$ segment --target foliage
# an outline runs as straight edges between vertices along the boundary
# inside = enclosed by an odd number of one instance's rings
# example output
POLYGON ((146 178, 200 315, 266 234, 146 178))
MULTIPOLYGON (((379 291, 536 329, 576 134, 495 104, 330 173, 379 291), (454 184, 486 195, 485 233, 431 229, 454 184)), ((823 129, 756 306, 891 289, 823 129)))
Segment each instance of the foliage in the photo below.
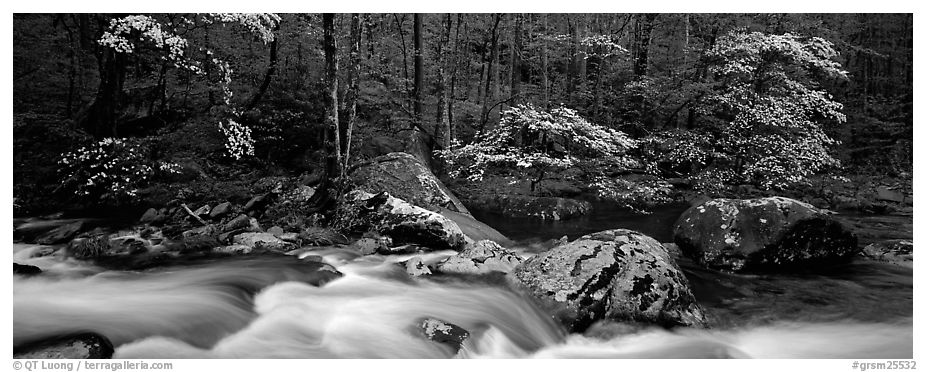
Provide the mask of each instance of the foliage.
POLYGON ((220 122, 218 127, 226 139, 225 146, 230 156, 237 160, 245 156, 250 156, 254 155, 254 141, 252 137, 250 128, 242 125, 231 119, 229 119, 227 124, 220 122))
POLYGON ((598 176, 591 185, 598 197, 618 202, 623 206, 628 208, 638 213, 645 214, 649 213, 648 208, 652 206, 668 203, 672 201, 670 196, 672 191, 672 186, 665 181, 657 179, 649 179, 636 181, 627 179, 598 176))
POLYGON ((649 173, 656 174, 664 174, 670 176, 676 176, 696 172, 704 167, 713 160, 712 139, 709 135, 697 131, 675 130, 656 132, 640 140, 643 159, 649 173))
POLYGON ((838 143, 826 133, 824 125, 828 123, 843 123, 846 117, 841 112, 842 106, 829 93, 815 88, 818 84, 814 77, 846 78, 846 73, 834 59, 838 55, 830 42, 816 37, 807 38, 789 34, 772 35, 756 32, 733 32, 718 39, 716 46, 706 54, 713 62, 711 70, 723 83, 720 90, 708 99, 718 106, 715 116, 730 118, 715 133, 719 152, 733 160, 740 180, 767 188, 782 188, 805 181, 810 176, 828 168, 839 166, 839 162, 830 153, 831 146, 838 143))
POLYGON ((59 162, 63 185, 75 190, 76 194, 91 200, 97 198, 109 199, 118 201, 128 197, 134 197, 137 191, 154 177, 179 172, 178 166, 172 163, 148 161, 147 147, 137 140, 106 138, 98 142, 61 155, 59 162))
MULTIPOLYGON (((204 66, 202 62, 193 58, 188 40, 177 33, 177 28, 164 25, 151 16, 143 15, 130 15, 121 18, 111 19, 109 30, 105 31, 98 42, 102 46, 111 48, 118 53, 130 54, 136 51, 141 43, 150 43, 166 59, 172 62, 175 67, 185 69, 199 76, 205 76, 210 69, 204 66)), ((228 109, 231 117, 226 122, 219 120, 219 129, 226 137, 226 147, 231 157, 237 160, 246 155, 253 155, 254 142, 250 134, 250 129, 235 121, 240 115, 232 101, 234 94, 231 88, 233 70, 229 62, 216 56, 212 50, 200 47, 199 51, 206 55, 207 62, 213 66, 218 75, 216 81, 221 92, 222 102, 228 109)), ((213 13, 200 16, 200 23, 211 24, 218 22, 225 24, 237 24, 242 26, 257 39, 266 44, 274 40, 273 29, 277 27, 281 19, 278 15, 267 13, 213 13)), ((195 17, 180 16, 180 24, 192 27, 196 26, 195 17)))
POLYGON ((480 181, 489 167, 498 166, 519 168, 533 173, 532 191, 549 172, 573 167, 596 158, 608 158, 617 166, 632 164, 633 160, 626 156, 626 151, 636 146, 636 142, 621 132, 589 122, 571 109, 563 107, 556 108, 549 111, 539 110, 527 104, 510 108, 504 111, 499 125, 483 133, 479 133, 471 144, 463 145, 456 140, 449 149, 438 152, 446 162, 451 177, 462 177, 474 182, 480 181))

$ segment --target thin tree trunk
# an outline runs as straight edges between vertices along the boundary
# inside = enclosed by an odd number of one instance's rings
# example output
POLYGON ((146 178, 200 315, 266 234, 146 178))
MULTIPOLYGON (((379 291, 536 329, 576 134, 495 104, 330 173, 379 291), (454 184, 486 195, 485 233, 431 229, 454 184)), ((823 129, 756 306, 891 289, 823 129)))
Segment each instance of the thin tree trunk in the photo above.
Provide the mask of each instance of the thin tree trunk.
POLYGON ((352 133, 356 120, 356 105, 359 95, 359 86, 361 75, 361 46, 362 24, 361 19, 362 15, 358 13, 351 14, 350 35, 350 50, 347 80, 348 89, 345 95, 345 113, 346 117, 344 123, 340 128, 341 150, 340 148, 342 169, 348 169, 349 162, 352 133))
POLYGON ((340 179, 342 175, 340 156, 340 151, 338 151, 339 137, 338 98, 338 71, 337 48, 337 40, 334 34, 334 14, 327 13, 323 15, 323 47, 325 62, 326 89, 325 102, 325 126, 326 130, 325 147, 327 152, 326 169, 326 180, 331 181, 340 179))
POLYGON ((430 138, 428 138, 428 134, 423 131, 422 112, 422 104, 421 93, 424 87, 423 78, 424 74, 423 67, 423 34, 422 29, 423 17, 421 13, 414 13, 414 32, 413 36, 414 48, 414 89, 413 93, 414 115, 410 129, 412 133, 406 146, 407 152, 417 157, 426 166, 431 168, 431 157, 430 138))
POLYGON ((245 106, 244 110, 248 111, 254 108, 260 101, 265 94, 269 87, 273 76, 276 70, 278 63, 278 42, 279 38, 276 34, 279 30, 279 25, 274 26, 274 36, 269 47, 269 64, 259 88, 245 106))
POLYGON ((523 15, 519 13, 516 17, 513 40, 513 46, 511 50, 511 93, 510 91, 511 99, 510 104, 513 106, 517 106, 520 100, 521 73, 521 55, 522 43, 521 36, 523 25, 523 15))
POLYGON ((401 22, 396 14, 393 13, 400 36, 401 43, 402 49, 403 60, 404 82, 405 90, 408 95, 408 100, 413 100, 413 93, 409 86, 409 81, 408 62, 407 49, 404 37, 404 32, 403 28, 404 20, 404 14, 403 17, 403 22, 401 22))
POLYGON ((458 73, 459 61, 460 29, 464 19, 464 15, 461 13, 457 13, 457 21, 453 46, 453 54, 452 59, 453 61, 450 84, 450 91, 447 109, 448 131, 446 140, 447 149, 454 139, 454 131, 453 122, 454 106, 456 99, 456 86, 458 73))
POLYGON ((574 55, 575 71, 576 72, 575 79, 576 79, 575 84, 576 89, 581 89, 585 84, 587 76, 586 63, 587 53, 585 45, 582 43, 587 33, 587 15, 581 14, 576 21, 576 33, 575 37, 576 45, 576 54, 574 55))
POLYGON ((488 118, 490 107, 490 101, 494 101, 499 95, 496 95, 490 99, 488 96, 492 83, 492 78, 498 75, 497 72, 493 73, 493 63, 497 60, 498 52, 498 27, 501 20, 501 14, 495 14, 493 26, 491 32, 491 56, 486 63, 486 77, 484 90, 485 94, 485 97, 482 103, 482 110, 481 114, 482 120, 479 128, 479 132, 483 132, 488 118))
POLYGON ((548 70, 549 59, 548 55, 547 40, 549 36, 548 25, 548 14, 543 14, 543 27, 544 37, 541 42, 542 50, 541 62, 543 97, 543 103, 544 109, 549 109, 550 105, 550 92, 548 70))
POLYGON ((444 26, 444 31, 441 35, 440 41, 437 45, 437 53, 436 53, 438 72, 437 89, 437 97, 438 101, 437 108, 437 121, 438 125, 437 130, 441 148, 445 148, 449 147, 449 103, 450 99, 449 94, 449 81, 446 71, 446 64, 448 59, 445 55, 451 41, 450 36, 452 29, 452 15, 448 13, 445 17, 444 26), (447 50, 442 46, 448 45, 447 50))
POLYGON ((646 76, 648 64, 648 51, 654 22, 658 14, 648 13, 637 15, 637 20, 635 26, 634 38, 635 54, 633 62, 635 76, 639 77, 646 76))

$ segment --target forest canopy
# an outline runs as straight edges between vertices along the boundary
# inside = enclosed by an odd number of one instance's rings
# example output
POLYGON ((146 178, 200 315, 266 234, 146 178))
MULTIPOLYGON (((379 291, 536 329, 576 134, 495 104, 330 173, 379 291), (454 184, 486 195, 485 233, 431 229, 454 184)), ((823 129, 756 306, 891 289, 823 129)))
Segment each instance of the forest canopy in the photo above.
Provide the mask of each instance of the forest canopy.
POLYGON ((456 178, 457 187, 471 187, 485 175, 523 174, 531 194, 551 193, 544 181, 567 177, 589 186, 599 196, 627 202, 665 200, 667 189, 682 186, 719 196, 745 184, 765 191, 815 187, 821 178, 854 175, 906 177, 912 170, 912 15, 904 14, 523 14, 14 14, 14 195, 20 212, 42 211, 56 200, 133 203, 157 193, 151 190, 198 180, 224 180, 287 175, 343 181, 351 166, 388 152, 403 151, 413 154, 440 176, 456 178))

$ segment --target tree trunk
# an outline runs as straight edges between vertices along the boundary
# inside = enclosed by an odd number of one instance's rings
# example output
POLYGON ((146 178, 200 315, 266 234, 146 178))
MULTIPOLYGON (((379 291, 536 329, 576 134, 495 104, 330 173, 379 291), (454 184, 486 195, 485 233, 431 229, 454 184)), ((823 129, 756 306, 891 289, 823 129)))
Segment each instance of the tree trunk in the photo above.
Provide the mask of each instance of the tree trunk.
POLYGON ((430 169, 431 165, 431 156, 430 139, 427 133, 423 132, 422 113, 422 106, 421 93, 423 89, 423 78, 424 74, 423 67, 423 44, 422 25, 423 21, 421 13, 414 13, 414 32, 413 36, 414 46, 414 86, 413 95, 414 115, 410 129, 412 133, 406 145, 406 151, 415 156, 430 169))
POLYGON ((453 46, 453 58, 452 56, 453 66, 451 74, 449 98, 447 106, 447 119, 448 131, 446 140, 448 149, 454 138, 454 129, 453 125, 454 104, 456 100, 456 83, 457 81, 459 61, 460 29, 464 19, 464 15, 460 12, 457 16, 457 21, 453 46))
POLYGON ((268 89, 272 78, 276 70, 278 62, 278 42, 279 38, 276 34, 279 30, 279 23, 274 28, 274 36, 269 47, 269 64, 264 76, 261 84, 255 93, 245 106, 244 111, 248 111, 254 108, 260 101, 268 89))
POLYGON ((638 77, 646 76, 648 64, 648 51, 654 22, 658 14, 648 13, 638 15, 635 26, 634 39, 634 50, 633 67, 634 75, 638 77))
POLYGON ((479 128, 479 132, 483 132, 488 119, 489 111, 491 106, 490 102, 493 102, 498 96, 496 95, 490 99, 488 96, 492 83, 493 77, 498 76, 497 71, 493 74, 493 63, 497 60, 498 52, 498 28, 501 18, 501 14, 495 14, 493 26, 491 32, 491 53, 489 58, 486 62, 486 76, 484 89, 485 97, 482 103, 482 109, 481 113, 482 120, 479 128))
POLYGON ((548 14, 543 14, 543 29, 544 37, 541 43, 542 51, 541 62, 542 78, 543 100, 543 105, 544 109, 549 109, 550 103, 550 93, 548 69, 549 61, 547 43, 547 39, 550 35, 548 31, 548 14))
POLYGON ((436 54, 438 71, 437 90, 437 97, 438 101, 437 108, 437 130, 441 148, 449 148, 449 104, 450 100, 449 95, 449 81, 446 64, 448 59, 445 55, 451 41, 450 36, 452 29, 452 21, 451 14, 447 13, 444 23, 444 31, 441 35, 440 42, 436 45, 437 52, 436 54), (447 45, 447 50, 442 46, 447 45))
POLYGON ((500 88, 502 83, 501 76, 501 69, 500 44, 498 39, 502 33, 498 32, 493 43, 492 52, 492 59, 495 66, 491 70, 493 74, 491 81, 492 91, 492 95, 490 101, 492 104, 487 114, 491 115, 492 108, 501 98, 500 88))
POLYGON ((348 89, 345 95, 345 113, 346 117, 343 125, 341 125, 340 139, 341 169, 347 169, 349 162, 352 133, 356 120, 356 104, 359 96, 362 53, 361 55, 362 15, 357 13, 351 14, 350 35, 350 50, 347 80, 348 89))
POLYGON ((323 16, 323 47, 325 62, 325 80, 326 84, 325 107, 325 125, 326 131, 325 146, 327 154, 325 170, 326 174, 325 179, 329 182, 340 179, 343 174, 341 167, 340 154, 338 147, 340 141, 339 137, 338 100, 338 71, 337 48, 337 40, 334 34, 334 14, 326 12, 323 16))
POLYGON ((126 58, 124 54, 115 52, 112 48, 102 47, 98 55, 98 64, 100 81, 96 97, 87 114, 81 121, 84 129, 95 138, 100 138, 118 136, 117 126, 118 122, 118 110, 121 105, 126 73, 126 58))
POLYGON ((521 36, 523 25, 523 15, 519 13, 516 17, 513 39, 513 46, 511 50, 511 89, 510 96, 511 94, 510 104, 513 106, 517 106, 520 100, 521 73, 521 55, 522 43, 521 36))
MULTIPOLYGON (((409 96, 409 100, 412 100, 413 94, 412 90, 409 87, 409 76, 407 59, 407 50, 404 37, 403 24, 405 23, 400 21, 397 15, 393 14, 400 36, 401 43, 402 49, 403 60, 404 82, 406 92, 409 96)), ((404 22, 404 14, 403 16, 403 20, 404 22)))
POLYGON ((575 69, 576 65, 573 60, 575 55, 578 53, 577 47, 578 43, 578 34, 576 25, 576 21, 571 15, 567 15, 567 30, 572 39, 569 45, 568 53, 569 62, 566 69, 567 74, 566 81, 566 89, 565 96, 570 99, 575 91, 576 73, 575 69))
POLYGON ((574 55, 575 73, 575 80, 574 84, 576 89, 581 89, 585 85, 587 72, 586 67, 586 62, 587 52, 586 48, 582 42, 586 36, 587 32, 587 15, 578 15, 576 22, 576 33, 574 36, 576 52, 574 55))

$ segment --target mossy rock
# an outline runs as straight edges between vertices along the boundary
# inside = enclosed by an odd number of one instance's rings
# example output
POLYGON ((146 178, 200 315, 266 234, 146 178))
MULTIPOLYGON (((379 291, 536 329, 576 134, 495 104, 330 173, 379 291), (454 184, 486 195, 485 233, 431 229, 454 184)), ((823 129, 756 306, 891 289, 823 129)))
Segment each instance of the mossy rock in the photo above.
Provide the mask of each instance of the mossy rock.
POLYGON ((514 273, 517 283, 525 288, 546 307, 562 323, 572 332, 581 332, 597 321, 605 319, 659 324, 665 326, 706 326, 705 314, 692 293, 687 279, 664 247, 652 238, 631 230, 617 229, 586 235, 572 242, 558 246, 529 259, 515 269, 514 273))
POLYGON ((690 208, 681 215, 674 227, 674 240, 683 253, 703 266, 728 271, 775 271, 795 269, 812 269, 848 261, 859 252, 856 236, 849 228, 812 205, 792 199, 781 197, 767 197, 755 199, 713 199, 690 208))

